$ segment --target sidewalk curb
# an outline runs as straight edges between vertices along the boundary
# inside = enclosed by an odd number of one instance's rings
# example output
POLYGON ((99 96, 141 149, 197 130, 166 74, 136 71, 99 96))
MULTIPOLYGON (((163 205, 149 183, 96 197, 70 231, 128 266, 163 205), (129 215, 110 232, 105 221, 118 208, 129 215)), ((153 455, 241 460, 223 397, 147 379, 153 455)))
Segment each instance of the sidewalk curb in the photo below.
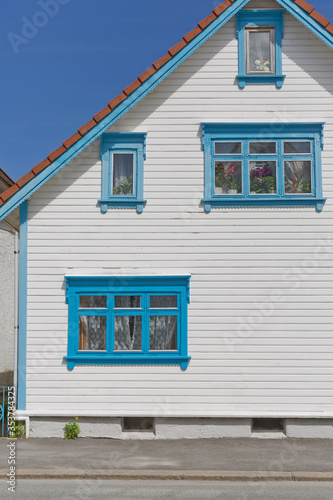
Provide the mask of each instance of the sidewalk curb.
MULTIPOLYGON (((116 470, 112 471, 108 470, 69 470, 28 469, 24 470, 16 470, 16 479, 45 479, 98 480, 167 480, 208 481, 240 481, 244 482, 285 481, 333 481, 333 472, 279 472, 257 471, 228 471, 174 470, 167 471, 155 470, 116 470)), ((8 470, 0 469, 0 479, 8 479, 8 470)))

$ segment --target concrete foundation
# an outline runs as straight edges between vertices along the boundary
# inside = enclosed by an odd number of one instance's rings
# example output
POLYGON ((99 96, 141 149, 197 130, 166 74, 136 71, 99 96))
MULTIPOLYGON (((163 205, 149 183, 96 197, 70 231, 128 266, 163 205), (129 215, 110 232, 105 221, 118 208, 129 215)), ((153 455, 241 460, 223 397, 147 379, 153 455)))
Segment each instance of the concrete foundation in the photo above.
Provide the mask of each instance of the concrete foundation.
MULTIPOLYGON (((154 418, 154 430, 123 430, 123 418, 91 417, 79 417, 78 422, 81 430, 79 437, 106 438, 125 440, 161 440, 227 438, 260 438, 264 439, 281 438, 312 438, 333 439, 333 419, 284 419, 284 432, 279 431, 263 432, 252 432, 252 418, 246 418, 154 418)), ((64 438, 64 427, 67 422, 75 421, 73 417, 60 417, 56 418, 38 417, 30 417, 30 438, 45 438, 51 437, 64 438)))
POLYGON ((287 437, 294 438, 306 438, 329 439, 333 439, 333 419, 325 419, 321 420, 309 419, 287 419, 285 425, 285 430, 287 437))

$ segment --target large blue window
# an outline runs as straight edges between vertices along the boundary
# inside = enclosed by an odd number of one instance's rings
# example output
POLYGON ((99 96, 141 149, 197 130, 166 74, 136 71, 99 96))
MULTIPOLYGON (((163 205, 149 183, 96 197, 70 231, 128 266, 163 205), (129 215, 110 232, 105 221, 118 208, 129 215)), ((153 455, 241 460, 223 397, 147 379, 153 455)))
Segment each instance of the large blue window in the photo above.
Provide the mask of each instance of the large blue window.
POLYGON ((203 200, 207 213, 214 207, 268 206, 273 207, 308 207, 315 206, 318 211, 322 210, 325 200, 322 193, 321 152, 323 145, 323 123, 248 123, 244 124, 230 123, 204 123, 202 127, 203 131, 203 147, 205 158, 205 196, 203 200))
POLYGON ((237 15, 237 32, 239 51, 239 70, 238 79, 240 88, 244 88, 246 84, 276 84, 277 88, 281 88, 285 77, 282 73, 282 52, 283 22, 284 10, 256 10, 250 11, 242 10, 237 15))
POLYGON ((89 277, 67 276, 66 280, 67 284, 67 301, 69 308, 69 321, 68 354, 65 358, 69 369, 73 369, 75 365, 154 364, 179 365, 186 370, 189 359, 187 351, 187 307, 189 300, 189 276, 135 277, 89 277))
POLYGON ((144 206, 146 202, 143 197, 144 177, 144 161, 146 157, 146 133, 106 133, 101 136, 101 145, 100 150, 102 165, 102 180, 100 205, 103 213, 107 212, 108 208, 136 208, 138 213, 142 213, 144 206))

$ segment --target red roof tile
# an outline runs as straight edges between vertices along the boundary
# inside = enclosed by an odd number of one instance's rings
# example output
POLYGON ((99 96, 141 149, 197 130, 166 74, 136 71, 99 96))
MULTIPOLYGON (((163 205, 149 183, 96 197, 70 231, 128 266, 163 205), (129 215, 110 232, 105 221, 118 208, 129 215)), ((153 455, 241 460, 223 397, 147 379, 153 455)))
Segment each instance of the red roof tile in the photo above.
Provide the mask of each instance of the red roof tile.
POLYGON ((310 14, 314 11, 314 7, 304 0, 294 0, 295 3, 304 10, 308 13, 310 14))
POLYGON ((51 163, 65 152, 66 150, 65 146, 61 145, 63 146, 61 146, 48 155, 48 159, 49 159, 51 163))
POLYGON ((174 56, 176 54, 183 48, 187 45, 186 41, 183 39, 171 48, 170 47, 169 51, 168 51, 171 56, 174 56))
POLYGON ((76 133, 66 140, 63 144, 65 147, 67 149, 77 142, 80 138, 81 140, 81 136, 77 131, 76 133))
POLYGON ((20 188, 28 182, 33 178, 35 177, 35 174, 31 171, 30 171, 18 180, 16 182, 17 186, 20 188))
POLYGON ((107 106, 99 112, 93 117, 96 122, 97 123, 107 116, 111 111, 111 108, 108 106, 107 106))
POLYGON ((141 82, 138 79, 133 82, 133 83, 126 87, 123 91, 126 95, 127 96, 131 94, 133 92, 139 87, 141 86, 141 82))
MULTIPOLYGON (((44 160, 37 165, 27 174, 17 181, 17 183, 4 192, 0 197, 0 206, 20 188, 32 179, 36 175, 49 165, 53 161, 79 140, 85 134, 90 130, 122 102, 161 67, 173 57, 208 26, 235 1, 233 0, 225 0, 212 11, 214 12, 198 23, 197 27, 184 36, 182 40, 175 45, 163 56, 154 63, 152 67, 148 69, 139 76, 137 80, 125 88, 123 92, 108 103, 108 106, 95 115, 94 118, 84 125, 72 136, 68 139, 57 149, 44 160)), ((301 8, 326 29, 329 33, 333 34, 333 25, 323 16, 315 11, 314 7, 304 0, 293 0, 295 4, 301 8)))
POLYGON ((113 109, 119 105, 120 103, 126 99, 126 95, 123 93, 121 93, 111 101, 108 104, 111 109, 113 109))
POLYGON ((192 30, 183 37, 184 41, 185 39, 186 43, 188 43, 193 39, 199 34, 201 33, 202 29, 198 26, 192 30))
POLYGON ((153 63, 153 67, 157 70, 159 69, 171 59, 173 57, 168 53, 163 56, 155 62, 153 63))

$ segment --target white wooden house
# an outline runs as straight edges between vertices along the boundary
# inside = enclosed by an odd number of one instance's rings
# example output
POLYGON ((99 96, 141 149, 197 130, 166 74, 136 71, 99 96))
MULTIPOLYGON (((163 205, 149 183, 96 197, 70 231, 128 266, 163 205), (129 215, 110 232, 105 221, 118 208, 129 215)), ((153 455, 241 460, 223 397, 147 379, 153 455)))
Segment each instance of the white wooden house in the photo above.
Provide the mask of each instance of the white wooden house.
POLYGON ((63 436, 63 423, 78 415, 83 436, 163 438, 187 437, 252 436, 264 429, 292 437, 312 436, 333 437, 333 257, 333 169, 333 26, 303 0, 226 0, 74 135, 1 196, 0 218, 8 221, 20 212, 20 277, 18 369, 18 415, 30 419, 32 436, 63 436))

